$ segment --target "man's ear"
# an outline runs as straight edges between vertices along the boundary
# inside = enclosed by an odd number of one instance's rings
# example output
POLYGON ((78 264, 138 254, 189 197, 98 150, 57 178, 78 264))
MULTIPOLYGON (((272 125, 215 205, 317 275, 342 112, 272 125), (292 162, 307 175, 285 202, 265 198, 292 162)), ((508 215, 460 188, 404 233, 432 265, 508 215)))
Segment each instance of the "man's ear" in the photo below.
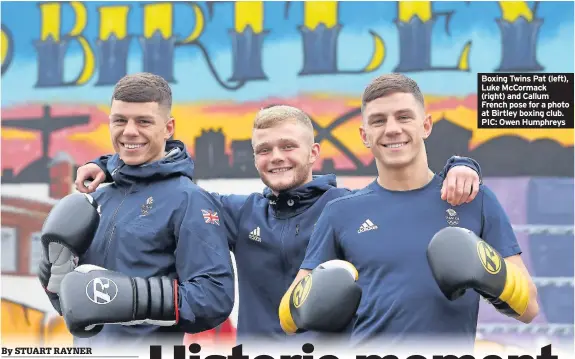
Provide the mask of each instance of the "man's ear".
POLYGON ((314 143, 312 146, 311 150, 309 163, 312 164, 316 162, 320 155, 321 148, 319 143, 314 143))
POLYGON ((367 138, 366 132, 365 131, 363 127, 363 125, 361 125, 359 129, 361 139, 364 144, 366 148, 370 148, 370 144, 367 138))
POLYGON ((165 132, 165 140, 168 140, 174 136, 175 132, 175 119, 172 117, 170 117, 166 123, 165 132))
POLYGON ((423 139, 427 139, 430 135, 432 131, 433 124, 432 117, 429 113, 425 118, 423 124, 423 125, 424 130, 423 139))

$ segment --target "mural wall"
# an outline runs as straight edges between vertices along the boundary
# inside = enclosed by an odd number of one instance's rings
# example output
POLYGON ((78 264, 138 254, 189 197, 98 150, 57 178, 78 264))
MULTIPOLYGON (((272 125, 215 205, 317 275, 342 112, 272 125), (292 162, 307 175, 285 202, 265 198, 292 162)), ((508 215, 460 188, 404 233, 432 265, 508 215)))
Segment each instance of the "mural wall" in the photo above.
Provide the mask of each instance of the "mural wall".
MULTIPOLYGON (((316 173, 337 173, 341 185, 359 189, 375 176, 375 164, 358 136, 360 96, 366 84, 379 73, 402 72, 417 80, 425 96, 427 108, 434 118, 434 130, 427 144, 432 170, 440 170, 452 154, 474 157, 481 164, 486 183, 492 186, 517 228, 528 266, 537 280, 541 297, 542 315, 530 326, 518 326, 482 304, 479 338, 506 344, 517 341, 561 343, 573 349, 573 130, 507 130, 477 129, 477 72, 574 72, 573 2, 323 2, 113 3, 83 2, 2 2, 2 345, 21 337, 38 345, 71 340, 61 319, 56 316, 35 278, 41 225, 54 202, 72 191, 76 167, 93 158, 113 151, 108 132, 108 108, 114 83, 127 73, 146 71, 161 75, 173 85, 176 138, 184 141, 195 160, 198 183, 207 189, 227 193, 246 193, 263 190, 254 167, 250 139, 253 116, 260 108, 274 104, 288 104, 302 108, 312 117, 323 160, 316 163, 316 173)), ((235 310, 227 324, 204 335, 205 340, 234 334, 235 310)))

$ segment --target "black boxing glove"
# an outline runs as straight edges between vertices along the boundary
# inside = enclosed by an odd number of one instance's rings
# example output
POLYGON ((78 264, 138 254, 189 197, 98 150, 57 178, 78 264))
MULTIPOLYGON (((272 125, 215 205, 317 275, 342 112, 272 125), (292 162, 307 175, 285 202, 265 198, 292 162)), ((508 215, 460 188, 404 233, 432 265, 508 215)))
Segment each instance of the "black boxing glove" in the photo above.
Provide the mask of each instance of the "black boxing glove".
POLYGON ((131 277, 93 265, 81 265, 64 277, 60 289, 60 303, 64 319, 69 330, 73 335, 81 337, 90 337, 95 335, 103 328, 103 324, 120 324, 124 325, 147 324, 166 326, 176 325, 178 321, 178 288, 176 280, 165 277, 157 277, 147 278, 131 277))
POLYGON ((89 247, 95 235, 100 219, 98 204, 90 195, 77 193, 73 193, 63 198, 52 208, 45 221, 42 229, 41 240, 43 247, 43 251, 38 270, 38 277, 55 309, 61 314, 58 298, 60 284, 65 275, 73 271, 78 262, 78 257, 84 254, 89 247))

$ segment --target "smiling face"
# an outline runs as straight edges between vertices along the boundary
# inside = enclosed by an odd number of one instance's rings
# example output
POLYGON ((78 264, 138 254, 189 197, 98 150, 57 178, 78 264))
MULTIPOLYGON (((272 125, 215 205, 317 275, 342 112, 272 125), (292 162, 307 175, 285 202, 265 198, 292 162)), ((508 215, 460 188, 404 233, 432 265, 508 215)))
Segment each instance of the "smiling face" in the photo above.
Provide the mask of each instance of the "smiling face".
POLYGON ((273 127, 264 129, 255 129, 252 138, 254 148, 255 162, 256 167, 264 184, 276 193, 298 187, 312 180, 312 167, 319 155, 319 145, 310 142, 309 130, 295 121, 286 121, 273 127))
POLYGON ((370 96, 364 101, 363 116, 363 121, 360 132, 363 143, 369 148, 381 168, 390 169, 403 169, 417 163, 426 163, 418 160, 426 156, 424 140, 430 135, 432 127, 431 116, 425 114, 422 99, 398 85, 389 89, 384 88, 385 82, 373 86, 370 96), (378 91, 378 86, 382 89, 378 91))
POLYGON ((314 137, 313 128, 310 120, 303 111, 289 106, 277 106, 260 111, 256 119, 252 136, 252 143, 254 151, 255 164, 261 179, 276 195, 280 192, 301 186, 312 180, 312 167, 319 156, 320 148, 319 144, 313 142, 314 137))
POLYGON ((174 133, 174 120, 170 115, 172 100, 171 90, 168 83, 162 77, 149 73, 136 73, 124 77, 116 84, 112 98, 110 114, 110 133, 113 146, 116 152, 127 165, 140 165, 159 160, 164 157, 165 143, 174 133))
POLYGON ((165 142, 173 135, 174 125, 174 120, 168 117, 165 110, 159 106, 157 102, 140 103, 126 102, 113 100, 111 108, 110 123, 110 132, 113 145, 116 152, 125 163, 129 165, 139 165, 156 161, 163 158, 165 150, 165 142))

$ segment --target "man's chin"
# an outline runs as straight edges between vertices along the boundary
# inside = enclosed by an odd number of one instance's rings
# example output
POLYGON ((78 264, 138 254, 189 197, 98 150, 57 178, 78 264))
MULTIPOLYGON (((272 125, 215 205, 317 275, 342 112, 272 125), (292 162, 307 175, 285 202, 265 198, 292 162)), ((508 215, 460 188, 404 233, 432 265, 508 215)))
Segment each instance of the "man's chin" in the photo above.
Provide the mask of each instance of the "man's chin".
POLYGON ((408 167, 412 162, 413 161, 406 160, 402 160, 396 159, 398 160, 394 160, 382 161, 382 163, 385 168, 392 169, 400 169, 408 167))
POLYGON ((268 187, 270 187, 273 191, 278 192, 289 190, 295 187, 293 182, 288 182, 290 183, 275 183, 268 187))
POLYGON ((265 180, 264 182, 272 191, 277 192, 285 191, 294 188, 295 183, 293 179, 288 179, 290 180, 285 179, 287 180, 272 180, 274 181, 265 180))

